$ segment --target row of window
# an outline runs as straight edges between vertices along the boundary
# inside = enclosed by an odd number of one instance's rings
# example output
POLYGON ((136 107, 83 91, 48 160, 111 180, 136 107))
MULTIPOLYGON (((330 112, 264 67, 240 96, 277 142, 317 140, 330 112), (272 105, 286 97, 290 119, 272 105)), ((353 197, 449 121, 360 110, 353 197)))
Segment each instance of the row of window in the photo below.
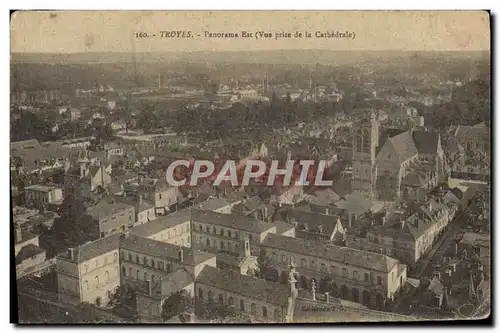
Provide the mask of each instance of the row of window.
MULTIPOLYGON (((100 283, 104 283, 101 285, 105 285, 110 282, 110 275, 109 271, 107 271, 105 272, 104 281, 100 281, 99 276, 95 276, 93 280, 94 280, 94 289, 97 289, 100 285, 100 283)), ((88 280, 85 280, 83 284, 83 289, 86 291, 91 289, 88 288, 90 288, 88 280)), ((118 274, 118 268, 116 268, 115 271, 115 276, 119 275, 118 274)))
MULTIPOLYGON (((229 229, 219 228, 215 226, 204 225, 200 223, 195 223, 195 230, 202 231, 207 233, 211 233, 215 235, 220 235, 220 236, 232 238, 239 239, 240 236, 238 231, 234 231, 229 229)), ((252 242, 252 236, 253 235, 249 234, 248 235, 250 242, 252 242)))
MULTIPOLYGON (((258 311, 256 303, 250 303, 250 312, 252 315, 261 316, 268 319, 268 314, 267 307, 263 306, 261 307, 261 311, 258 311)), ((218 294, 217 301, 219 304, 226 305, 230 307, 236 306, 237 298, 236 300, 231 296, 225 300, 223 294, 218 294)), ((240 299, 238 307, 240 311, 248 311, 247 306, 244 299, 240 299)), ((214 296, 212 291, 208 291, 207 296, 207 302, 214 302, 214 296)), ((205 300, 204 296, 204 292, 202 288, 198 288, 198 296, 201 300, 205 300)), ((280 315, 279 310, 276 309, 274 312, 274 320, 280 320, 280 315)))
MULTIPOLYGON (((95 269, 100 267, 100 263, 98 259, 96 259, 95 258, 93 267, 90 267, 91 269, 95 269)), ((109 259, 110 259, 108 255, 104 256, 103 265, 107 265, 109 263, 109 259)), ((114 252, 113 255, 113 262, 116 262, 118 259, 118 252, 114 252)), ((84 272, 82 273, 86 273, 89 271, 89 264, 85 264, 84 267, 84 272)))
MULTIPOLYGON (((218 241, 211 240, 207 237, 205 241, 206 246, 209 247, 216 247, 222 250, 225 250, 238 252, 239 250, 239 244, 234 244, 234 247, 231 242, 227 242, 227 244, 222 241, 218 242, 218 241)), ((202 244, 203 242, 202 238, 201 236, 196 238, 197 245, 198 244, 202 244)))
POLYGON ((160 270, 165 270, 169 273, 172 269, 172 264, 168 262, 165 265, 164 261, 160 260, 156 260, 156 261, 152 258, 150 259, 149 260, 147 256, 140 257, 139 255, 135 255, 135 256, 130 253, 129 252, 127 256, 124 252, 123 254, 124 258, 130 262, 134 262, 138 264, 140 264, 151 267, 152 268, 160 270))
MULTIPOLYGON (((152 273, 150 277, 149 274, 146 270, 144 273, 141 273, 141 270, 137 269, 134 271, 132 267, 129 267, 128 272, 125 266, 122 266, 122 272, 123 276, 127 277, 127 276, 138 280, 155 282, 156 280, 156 275, 152 273)), ((167 267, 166 271, 171 273, 172 269, 172 265, 169 263, 165 266, 167 267)))
MULTIPOLYGON (((298 266, 304 268, 308 268, 312 270, 317 271, 317 266, 315 260, 309 260, 309 267, 305 258, 303 258, 299 261, 298 266)), ((328 268, 325 263, 321 263, 319 271, 325 273, 329 273, 339 275, 339 271, 338 271, 336 266, 332 265, 328 268)), ((352 273, 352 279, 354 280, 361 281, 359 274, 355 269, 352 273)), ((342 268, 341 273, 343 278, 349 278, 349 272, 346 268, 342 268)), ((370 282, 370 273, 364 273, 363 282, 370 282)), ((283 254, 281 257, 281 262, 286 263, 290 262, 287 256, 283 254)), ((272 261, 278 261, 278 256, 276 253, 272 253, 272 261)), ((379 276, 377 276, 377 284, 380 285, 382 284, 382 278, 379 276)), ((290 258, 295 261, 294 255, 290 258)))

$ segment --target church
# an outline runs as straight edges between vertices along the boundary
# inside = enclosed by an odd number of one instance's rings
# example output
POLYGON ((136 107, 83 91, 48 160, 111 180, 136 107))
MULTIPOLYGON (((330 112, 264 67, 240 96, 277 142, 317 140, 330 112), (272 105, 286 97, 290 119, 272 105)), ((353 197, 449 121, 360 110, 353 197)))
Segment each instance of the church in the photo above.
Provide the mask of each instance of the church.
POLYGON ((382 130, 375 111, 371 111, 369 119, 364 119, 353 125, 353 146, 351 187, 353 192, 359 192, 373 200, 384 201, 393 201, 399 198, 411 200, 424 200, 428 191, 446 178, 448 168, 445 159, 441 145, 440 133, 417 129, 404 130, 389 128, 382 130))

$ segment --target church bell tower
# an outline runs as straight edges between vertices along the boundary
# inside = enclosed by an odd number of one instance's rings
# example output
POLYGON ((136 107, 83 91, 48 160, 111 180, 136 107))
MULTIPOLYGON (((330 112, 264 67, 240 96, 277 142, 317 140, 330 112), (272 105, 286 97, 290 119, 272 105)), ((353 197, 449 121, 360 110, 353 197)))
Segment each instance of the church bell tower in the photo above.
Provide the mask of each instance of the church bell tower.
POLYGON ((353 125, 353 144, 352 167, 352 172, 351 187, 353 192, 360 192, 371 198, 375 196, 375 191, 374 187, 376 179, 376 169, 375 165, 377 149, 379 141, 379 124, 375 112, 371 110, 369 119, 365 119, 353 125))

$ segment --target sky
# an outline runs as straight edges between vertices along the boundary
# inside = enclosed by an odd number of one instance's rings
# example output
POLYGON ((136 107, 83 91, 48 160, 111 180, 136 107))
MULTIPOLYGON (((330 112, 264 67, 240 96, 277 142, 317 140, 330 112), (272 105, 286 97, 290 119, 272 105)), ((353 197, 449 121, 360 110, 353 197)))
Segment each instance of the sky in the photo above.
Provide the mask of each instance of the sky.
POLYGON ((32 53, 126 52, 205 51, 248 51, 298 49, 354 50, 460 51, 482 51, 490 49, 490 20, 487 11, 278 11, 93 11, 25 11, 15 13, 11 18, 11 52, 32 53), (310 32, 311 38, 255 39, 256 31, 276 33, 285 32, 292 34, 310 32), (214 33, 223 32, 231 33, 252 32, 252 38, 222 39, 205 37, 205 31, 214 33), (161 38, 161 31, 183 30, 192 32, 193 38, 178 39, 161 38), (354 38, 315 38, 316 31, 325 32, 350 32, 354 38), (136 38, 135 33, 144 32, 149 34, 150 38, 136 38))

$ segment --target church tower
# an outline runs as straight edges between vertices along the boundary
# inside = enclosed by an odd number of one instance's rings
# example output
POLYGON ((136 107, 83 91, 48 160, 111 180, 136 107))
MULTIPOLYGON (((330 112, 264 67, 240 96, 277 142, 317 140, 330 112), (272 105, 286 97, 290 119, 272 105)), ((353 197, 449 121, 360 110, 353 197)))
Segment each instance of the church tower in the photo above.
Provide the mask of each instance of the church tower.
POLYGON ((375 165, 377 149, 379 142, 379 124, 375 112, 371 111, 369 119, 365 119, 353 125, 353 144, 352 167, 352 176, 351 185, 352 191, 360 192, 372 198, 374 197, 374 187, 376 180, 376 170, 375 165))

